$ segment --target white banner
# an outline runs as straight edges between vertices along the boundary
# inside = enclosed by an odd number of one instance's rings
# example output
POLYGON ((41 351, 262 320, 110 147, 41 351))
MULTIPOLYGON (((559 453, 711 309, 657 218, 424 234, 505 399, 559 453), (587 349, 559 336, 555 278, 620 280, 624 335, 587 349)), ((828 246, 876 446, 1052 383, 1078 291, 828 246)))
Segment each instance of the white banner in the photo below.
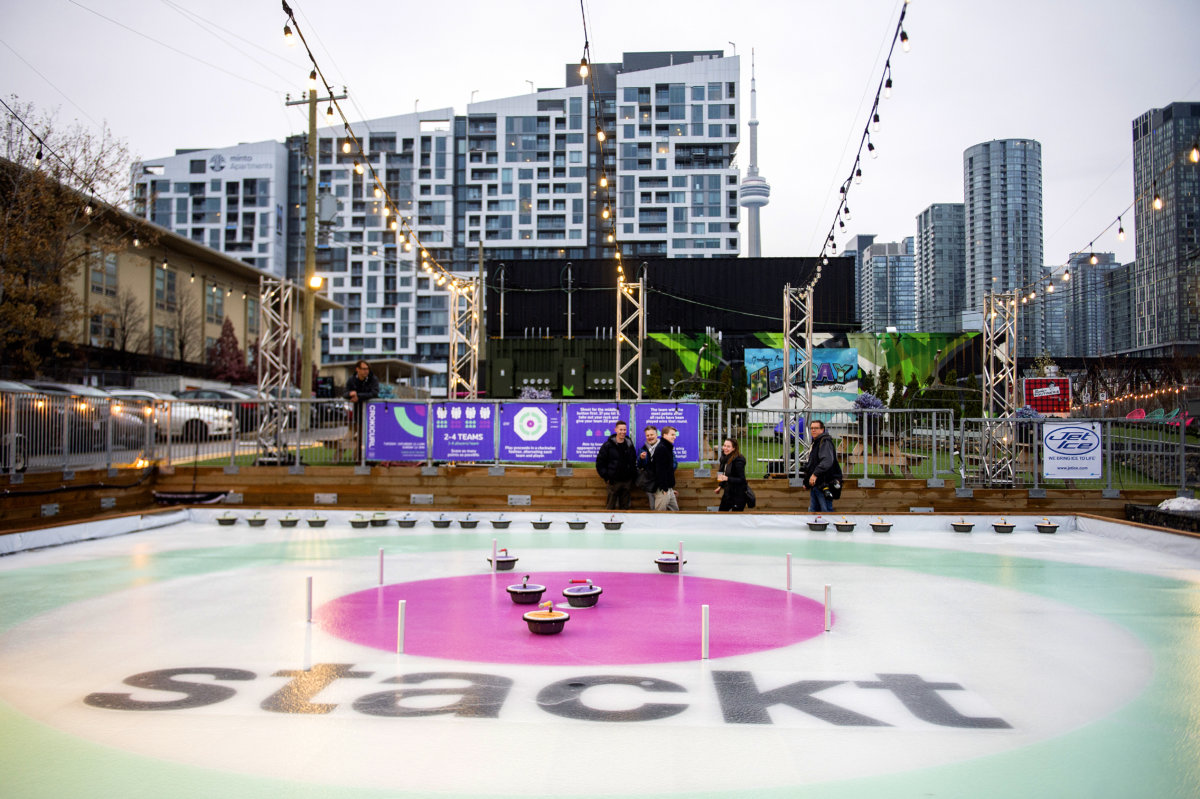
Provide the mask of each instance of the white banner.
POLYGON ((1045 421, 1042 426, 1043 476, 1049 478, 1096 479, 1102 477, 1102 454, 1100 422, 1045 421))

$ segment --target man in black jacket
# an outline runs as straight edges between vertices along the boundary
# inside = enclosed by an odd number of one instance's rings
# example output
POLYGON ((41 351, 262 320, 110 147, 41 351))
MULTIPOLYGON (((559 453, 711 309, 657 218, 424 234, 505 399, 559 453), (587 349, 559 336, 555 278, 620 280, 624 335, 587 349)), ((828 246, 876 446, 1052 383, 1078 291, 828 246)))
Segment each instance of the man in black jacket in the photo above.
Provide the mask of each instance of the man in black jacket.
POLYGON ((665 426, 662 431, 662 435, 650 458, 650 466, 654 477, 655 489, 653 510, 678 511, 679 509, 674 489, 675 485, 675 468, 674 443, 678 430, 672 426, 665 426))
POLYGON ((363 421, 367 401, 377 398, 379 393, 379 381, 370 371, 369 364, 364 360, 359 360, 356 365, 356 373, 346 381, 346 396, 354 404, 353 413, 355 429, 356 448, 355 461, 361 461, 363 441, 362 434, 363 421))
POLYGON ((833 440, 826 431, 823 422, 814 419, 810 424, 812 442, 808 461, 803 470, 806 485, 810 488, 810 512, 833 512, 833 499, 831 487, 836 483, 839 491, 842 474, 836 455, 836 447, 833 440))
POLYGON ((628 439, 628 424, 619 420, 614 427, 614 434, 609 437, 600 448, 596 461, 596 471, 606 483, 608 488, 606 508, 610 510, 626 510, 630 508, 631 492, 637 472, 637 455, 632 441, 628 439))

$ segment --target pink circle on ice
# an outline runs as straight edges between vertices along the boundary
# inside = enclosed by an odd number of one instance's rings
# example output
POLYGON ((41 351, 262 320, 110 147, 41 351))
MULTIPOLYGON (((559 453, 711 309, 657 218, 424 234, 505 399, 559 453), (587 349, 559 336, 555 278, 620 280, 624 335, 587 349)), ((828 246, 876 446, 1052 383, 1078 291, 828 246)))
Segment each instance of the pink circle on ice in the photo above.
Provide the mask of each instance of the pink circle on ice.
POLYGON ((352 642, 391 652, 396 650, 398 601, 406 600, 405 653, 461 661, 547 665, 609 664, 614 665, 696 660, 700 657, 701 605, 710 605, 710 658, 720 658, 777 648, 810 639, 824 631, 824 608, 820 602, 781 590, 728 580, 652 573, 600 572, 532 573, 530 582, 548 586, 542 600, 567 605, 561 593, 573 578, 588 578, 604 592, 593 608, 565 608, 572 615, 563 633, 553 636, 532 635, 521 616, 530 606, 513 604, 505 588, 521 581, 511 573, 471 575, 394 584, 345 595, 320 606, 315 618, 325 632, 352 642))

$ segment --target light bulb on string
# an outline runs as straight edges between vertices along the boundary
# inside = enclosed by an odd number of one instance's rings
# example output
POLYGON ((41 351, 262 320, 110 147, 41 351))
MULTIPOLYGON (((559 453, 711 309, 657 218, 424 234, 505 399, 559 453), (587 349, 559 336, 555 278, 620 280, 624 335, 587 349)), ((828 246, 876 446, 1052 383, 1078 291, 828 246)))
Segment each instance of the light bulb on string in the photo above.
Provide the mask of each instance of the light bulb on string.
POLYGON ((612 243, 615 241, 615 237, 613 233, 611 231, 609 234, 608 232, 606 239, 608 243, 612 243))
POLYGON ((608 184, 608 180, 606 174, 602 174, 599 181, 599 186, 602 188, 607 188, 608 184))
POLYGON ((1119 241, 1125 241, 1125 233, 1121 219, 1121 217, 1118 217, 1118 225, 1119 227, 1117 236, 1119 241))
POLYGON ((375 186, 373 192, 375 197, 379 199, 382 195, 382 192, 379 186, 375 186))
POLYGON ((607 219, 610 217, 611 213, 609 206, 605 205, 601 213, 602 219, 607 219))
POLYGON ((328 120, 332 120, 334 116, 333 106, 331 103, 327 108, 326 116, 328 120))
POLYGON ((582 79, 587 79, 589 75, 590 71, 587 61, 586 57, 582 57, 580 63, 579 70, 579 74, 582 79))
POLYGON ((1189 152, 1189 159, 1193 164, 1200 163, 1200 140, 1194 140, 1193 144, 1189 152))
POLYGON ((873 159, 878 157, 878 153, 875 147, 868 137, 867 145, 868 151, 873 159))
POLYGON ((1054 291, 1054 286, 1052 283, 1047 285, 1046 290, 1047 293, 1053 293, 1054 291))
POLYGON ((872 132, 878 132, 880 124, 880 116, 878 112, 873 114, 872 127, 872 132))
POLYGON ((862 173, 861 168, 856 168, 854 179, 855 184, 861 184, 862 178, 862 173))
POLYGON ((597 141, 601 143, 605 141, 607 137, 605 132, 602 127, 597 126, 596 131, 596 135, 597 141))
POLYGON ((359 161, 355 160, 354 163, 354 170, 356 174, 361 175, 363 174, 364 170, 362 165, 359 161))
POLYGON ((342 149, 343 154, 349 154, 351 150, 351 145, 349 139, 348 139, 343 142, 342 149))
POLYGON ((396 231, 398 227, 397 221, 393 219, 390 224, 390 228, 392 231, 396 231))
POLYGON ((38 149, 36 153, 35 158, 36 163, 40 164, 44 157, 42 147, 39 141, 38 149))
POLYGON ((284 40, 286 45, 290 47, 295 47, 295 37, 289 25, 285 24, 283 31, 284 40))
POLYGON ((1062 278, 1063 282, 1070 282, 1071 276, 1069 269, 1065 269, 1062 278))
POLYGON ((885 82, 883 95, 884 99, 890 99, 892 94, 892 90, 893 82, 890 73, 885 82))
POLYGON ((1163 208, 1163 201, 1157 189, 1157 182, 1154 180, 1153 189, 1154 193, 1152 203, 1154 210, 1160 210, 1163 208))
POLYGON ((900 36, 900 40, 902 48, 904 52, 910 52, 911 47, 909 42, 909 38, 905 30, 901 28, 900 36))
POLYGON ((315 69, 310 72, 308 86, 310 91, 316 91, 318 86, 317 79, 317 73, 315 69))
POLYGON ((848 205, 843 206, 843 213, 847 222, 851 219, 851 213, 848 205))
POLYGON ((1093 249, 1094 244, 1089 246, 1089 249, 1094 251, 1090 252, 1089 263, 1092 265, 1096 265, 1098 262, 1098 258, 1093 249))

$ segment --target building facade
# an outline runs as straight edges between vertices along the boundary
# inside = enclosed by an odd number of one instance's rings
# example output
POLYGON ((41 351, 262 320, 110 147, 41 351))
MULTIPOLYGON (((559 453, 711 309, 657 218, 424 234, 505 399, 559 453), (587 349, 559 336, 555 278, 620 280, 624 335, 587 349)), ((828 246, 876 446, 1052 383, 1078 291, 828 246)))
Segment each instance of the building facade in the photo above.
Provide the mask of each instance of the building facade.
POLYGON ((929 206, 918 215, 915 258, 916 302, 917 330, 924 332, 957 332, 962 329, 961 314, 964 309, 965 240, 965 209, 963 203, 937 203, 929 206))
MULTIPOLYGON (((740 115, 739 60, 717 51, 626 53, 621 63, 593 64, 596 95, 578 74, 578 64, 567 65, 565 86, 467 105, 465 115, 448 108, 354 123, 365 152, 345 147, 349 133, 339 125, 318 129, 317 191, 337 199, 336 215, 319 229, 318 273, 327 281, 329 296, 345 308, 324 314, 321 321, 322 360, 398 358, 445 368, 449 350, 449 294, 418 267, 420 250, 393 233, 368 169, 359 175, 355 161, 369 160, 427 252, 445 267, 468 276, 477 274, 480 259, 497 262, 539 259, 603 258, 614 254, 605 214, 615 215, 622 254, 629 257, 703 258, 736 256, 740 251, 737 154, 740 115), (596 187, 607 182, 611 201, 596 187), (597 128, 606 131, 606 142, 598 142, 597 128)), ((278 141, 185 153, 140 164, 134 175, 133 212, 283 277, 303 275, 307 174, 307 136, 278 141)), ((445 387, 445 371, 431 379, 433 388, 445 387)))
POLYGON ((1136 234, 1131 316, 1134 324, 1130 353, 1151 356, 1194 355, 1200 353, 1200 240, 1197 229, 1200 224, 1200 164, 1191 159, 1192 150, 1200 144, 1200 103, 1177 102, 1160 109, 1151 109, 1132 122, 1136 234))
MULTIPOLYGON (((965 228, 964 321, 981 318, 986 293, 1006 292, 1036 285, 1044 270, 1041 143, 1027 139, 1005 139, 978 144, 964 150, 964 222, 965 228)), ((1044 350, 1042 308, 1038 302, 1021 307, 1017 322, 1017 354, 1022 357, 1034 357, 1044 350)))
MULTIPOLYGON (((1113 350, 1113 323, 1111 311, 1111 300, 1107 286, 1109 273, 1120 266, 1113 253, 1096 252, 1096 264, 1091 263, 1092 253, 1076 253, 1069 259, 1068 266, 1071 277, 1068 282, 1059 284, 1056 292, 1066 299, 1064 349, 1061 354, 1070 357, 1095 357, 1113 350)), ((1050 349, 1052 355, 1059 354, 1050 349)))
POLYGON ((861 271, 862 277, 860 313, 861 329, 865 332, 913 332, 917 331, 914 237, 907 237, 902 242, 872 243, 861 253, 861 271))

